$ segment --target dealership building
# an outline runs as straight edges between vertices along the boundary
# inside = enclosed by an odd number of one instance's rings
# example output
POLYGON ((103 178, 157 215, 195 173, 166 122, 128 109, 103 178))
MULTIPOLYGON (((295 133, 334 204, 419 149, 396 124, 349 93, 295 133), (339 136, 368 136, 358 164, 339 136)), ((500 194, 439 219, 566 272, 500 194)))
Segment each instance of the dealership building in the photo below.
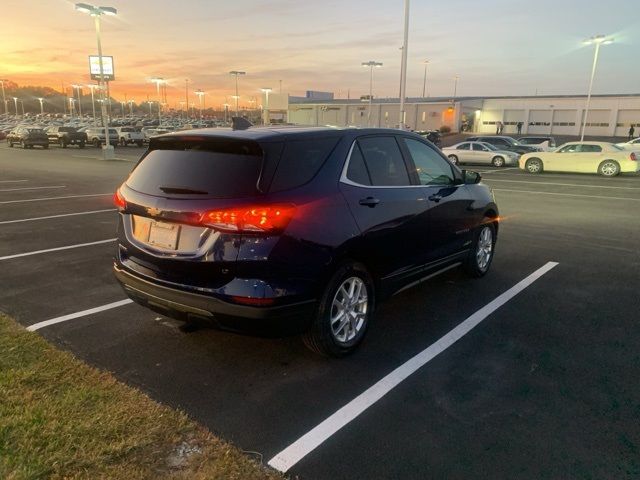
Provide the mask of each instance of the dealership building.
MULTIPOLYGON (((496 126, 499 121, 504 125, 503 134, 516 134, 518 123, 522 122, 522 133, 540 135, 578 135, 585 115, 586 95, 568 95, 562 96, 484 97, 437 98, 409 98, 405 104, 405 123, 409 129, 420 131, 438 129, 445 125, 455 132, 462 130, 479 133, 496 133, 496 126)), ((374 99, 370 109, 368 101, 340 99, 324 100, 291 97, 288 104, 288 121, 295 124, 312 125, 398 127, 400 106, 398 99, 374 99)), ((640 94, 609 94, 592 96, 584 134, 591 136, 611 136, 626 137, 632 124, 640 136, 640 94)))

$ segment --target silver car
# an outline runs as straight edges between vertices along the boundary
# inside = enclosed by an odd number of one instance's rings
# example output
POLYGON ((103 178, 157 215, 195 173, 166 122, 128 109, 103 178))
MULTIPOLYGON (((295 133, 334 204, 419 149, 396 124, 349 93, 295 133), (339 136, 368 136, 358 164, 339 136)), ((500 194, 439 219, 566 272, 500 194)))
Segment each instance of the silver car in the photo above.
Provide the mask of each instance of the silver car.
POLYGON ((443 153, 455 164, 471 163, 476 164, 490 164, 497 167, 501 167, 509 165, 513 165, 517 166, 520 155, 514 152, 499 149, 490 144, 482 142, 462 142, 455 145, 448 147, 442 149, 443 153))

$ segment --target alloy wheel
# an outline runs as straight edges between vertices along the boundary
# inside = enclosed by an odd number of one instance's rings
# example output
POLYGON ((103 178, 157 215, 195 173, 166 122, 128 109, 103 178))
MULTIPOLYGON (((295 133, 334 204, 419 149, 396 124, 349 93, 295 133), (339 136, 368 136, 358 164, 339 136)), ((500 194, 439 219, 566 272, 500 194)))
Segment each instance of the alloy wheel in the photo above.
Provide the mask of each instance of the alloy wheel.
POLYGON ((481 231, 478 238, 476 253, 476 259, 478 267, 481 271, 485 271, 488 267, 491 258, 493 247, 493 237, 491 229, 487 226, 484 226, 481 231))
POLYGON ((618 170, 616 164, 612 162, 607 162, 602 165, 601 169, 601 173, 605 176, 615 176, 618 170))
POLYGON ((345 279, 337 290, 332 303, 331 312, 331 329, 334 339, 339 343, 347 343, 353 340, 363 328, 366 322, 368 310, 368 294, 366 285, 361 278, 353 276, 345 279))

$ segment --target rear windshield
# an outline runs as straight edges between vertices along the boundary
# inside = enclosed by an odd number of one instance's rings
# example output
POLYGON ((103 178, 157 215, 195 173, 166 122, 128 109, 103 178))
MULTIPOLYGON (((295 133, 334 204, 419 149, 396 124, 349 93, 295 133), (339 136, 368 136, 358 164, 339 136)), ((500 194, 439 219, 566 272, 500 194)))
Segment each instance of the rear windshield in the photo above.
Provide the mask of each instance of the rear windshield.
POLYGON ((126 183, 130 188, 143 193, 157 196, 201 198, 240 198, 258 195, 257 185, 262 164, 262 152, 257 144, 244 142, 182 142, 169 139, 164 139, 153 146, 151 151, 144 157, 133 171, 126 183))

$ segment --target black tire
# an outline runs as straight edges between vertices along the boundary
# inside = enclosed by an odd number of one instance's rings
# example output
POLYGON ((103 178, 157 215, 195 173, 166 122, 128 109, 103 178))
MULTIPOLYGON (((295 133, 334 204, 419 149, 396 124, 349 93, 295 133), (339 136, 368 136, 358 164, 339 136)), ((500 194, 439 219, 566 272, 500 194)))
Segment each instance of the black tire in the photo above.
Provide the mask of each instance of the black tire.
POLYGON ((85 143, 86 142, 82 141, 78 144, 79 148, 83 149, 81 148, 85 148, 85 143))
POLYGON ((59 145, 63 148, 67 148, 67 142, 63 139, 65 138, 60 138, 59 141, 59 145))
POLYGON ((122 146, 126 146, 127 144, 125 138, 122 137, 121 139, 120 137, 119 144, 122 146))
POLYGON ((614 177, 620 174, 620 165, 614 160, 605 160, 599 165, 598 170, 598 174, 602 176, 609 177, 614 177))
POLYGON ((45 144, 41 146, 45 149, 48 149, 49 147, 49 145, 47 144, 45 144))
POLYGON ((531 158, 526 161, 525 165, 525 169, 530 173, 535 174, 541 173, 544 169, 542 161, 538 158, 531 158))
MULTIPOLYGON (((373 280, 364 266, 354 262, 347 262, 340 266, 331 278, 321 298, 310 329, 303 336, 303 341, 309 349, 324 356, 341 357, 353 353, 363 340, 372 317, 375 306, 375 293, 373 280), (345 282, 349 282, 354 278, 359 280, 366 289, 366 301, 362 305, 365 309, 363 321, 352 338, 343 340, 336 338, 342 330, 334 333, 331 320, 334 311, 334 300, 341 295, 339 291, 345 282)), ((345 336, 349 335, 345 331, 345 336)))
POLYGON ((499 155, 493 158, 492 161, 493 166, 500 168, 505 166, 505 158, 499 155))
POLYGON ((21 148, 25 149, 27 148, 27 144, 23 141, 21 139, 20 144, 21 148))
POLYGON ((101 147, 101 143, 100 139, 96 138, 92 141, 94 147, 96 148, 100 148, 101 147))
POLYGON ((457 165, 459 164, 459 160, 457 156, 455 155, 448 155, 448 159, 454 164, 457 165))
POLYGON ((464 263, 464 269, 469 276, 476 278, 484 276, 489 270, 494 256, 496 239, 496 232, 495 225, 489 221, 481 225, 474 231, 472 245, 469 251, 469 253, 464 263), (484 248, 486 253, 486 245, 481 245, 481 237, 485 231, 489 231, 491 238, 490 249, 488 259, 486 263, 481 262, 480 248, 484 248))
POLYGON ((7 141, 8 144, 10 148, 13 148, 14 145, 13 144, 11 141, 7 141))
POLYGON ((136 141, 136 145, 139 147, 143 147, 143 141, 136 141))

